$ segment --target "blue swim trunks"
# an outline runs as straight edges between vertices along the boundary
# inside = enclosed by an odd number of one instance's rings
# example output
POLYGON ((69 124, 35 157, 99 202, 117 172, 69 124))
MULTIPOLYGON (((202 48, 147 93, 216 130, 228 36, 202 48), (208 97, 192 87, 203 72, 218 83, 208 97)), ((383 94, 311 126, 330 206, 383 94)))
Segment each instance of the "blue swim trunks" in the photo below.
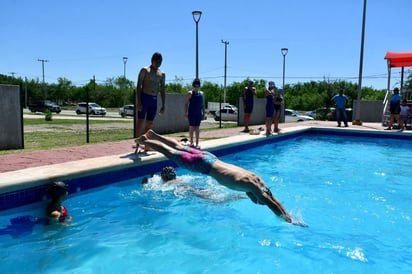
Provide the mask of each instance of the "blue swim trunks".
POLYGON ((142 111, 138 111, 138 119, 145 119, 146 116, 146 120, 153 121, 156 115, 157 109, 157 96, 150 95, 148 94, 142 93, 141 95, 142 111))

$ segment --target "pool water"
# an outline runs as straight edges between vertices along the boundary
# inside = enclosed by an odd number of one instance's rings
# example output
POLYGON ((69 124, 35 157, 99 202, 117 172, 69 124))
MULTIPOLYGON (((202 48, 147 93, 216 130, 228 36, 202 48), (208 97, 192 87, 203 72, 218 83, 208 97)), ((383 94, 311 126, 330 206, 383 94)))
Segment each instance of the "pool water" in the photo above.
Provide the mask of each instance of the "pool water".
POLYGON ((209 177, 177 168, 180 181, 174 185, 162 185, 157 174, 147 184, 141 185, 142 177, 71 195, 65 203, 74 220, 71 226, 44 226, 41 221, 44 203, 3 211, 0 220, 0 269, 7 273, 251 273, 410 273, 412 269, 412 237, 410 231, 412 227, 412 185, 412 145, 409 141, 354 137, 314 136, 310 135, 271 144, 221 157, 225 161, 230 162, 255 172, 263 178, 274 194, 294 217, 308 224, 307 228, 291 225, 276 216, 265 206, 255 205, 241 193, 228 190, 209 177))

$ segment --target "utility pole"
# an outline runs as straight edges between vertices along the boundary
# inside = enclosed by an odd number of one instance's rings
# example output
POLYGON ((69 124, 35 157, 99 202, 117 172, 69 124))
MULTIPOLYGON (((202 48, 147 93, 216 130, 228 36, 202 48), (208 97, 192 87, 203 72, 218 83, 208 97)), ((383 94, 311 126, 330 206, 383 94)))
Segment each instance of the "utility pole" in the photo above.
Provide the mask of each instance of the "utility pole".
POLYGON ((224 106, 226 103, 226 87, 227 71, 227 46, 229 43, 229 41, 227 41, 221 40, 221 41, 225 46, 225 53, 224 70, 224 97, 223 102, 224 100, 224 106))
POLYGON ((49 62, 48 60, 44 59, 39 59, 36 61, 42 62, 42 84, 43 98, 44 96, 43 100, 46 100, 47 98, 47 93, 45 89, 45 81, 44 64, 45 62, 49 62))
POLYGON ((356 109, 355 118, 352 122, 353 125, 362 125, 362 121, 360 120, 361 110, 362 85, 363 62, 364 48, 365 27, 366 15, 367 0, 364 0, 363 9, 362 23, 361 40, 360 58, 359 67, 359 72, 358 81, 357 92, 356 109))
POLYGON ((123 57, 124 68, 123 79, 123 105, 125 105, 126 89, 126 65, 128 58, 129 57, 123 57))

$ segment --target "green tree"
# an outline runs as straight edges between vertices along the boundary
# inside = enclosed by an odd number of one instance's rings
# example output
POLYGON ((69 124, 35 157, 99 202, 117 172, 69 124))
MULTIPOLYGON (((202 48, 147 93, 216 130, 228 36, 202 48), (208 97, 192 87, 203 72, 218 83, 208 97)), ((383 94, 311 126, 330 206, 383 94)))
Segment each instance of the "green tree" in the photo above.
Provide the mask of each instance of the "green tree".
POLYGON ((204 94, 206 107, 208 102, 219 102, 221 99, 223 102, 223 88, 221 88, 218 84, 206 81, 202 83, 201 89, 204 94))
POLYGON ((412 90, 412 69, 410 70, 409 71, 409 75, 407 76, 407 80, 406 80, 404 85, 405 89, 410 90, 412 90))

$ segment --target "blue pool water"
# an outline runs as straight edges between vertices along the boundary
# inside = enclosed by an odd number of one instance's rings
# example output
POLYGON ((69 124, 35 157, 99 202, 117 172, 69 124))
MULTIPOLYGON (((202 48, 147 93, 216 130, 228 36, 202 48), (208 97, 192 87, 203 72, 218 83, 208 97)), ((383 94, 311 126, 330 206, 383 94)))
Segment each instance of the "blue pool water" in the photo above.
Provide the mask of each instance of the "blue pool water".
POLYGON ((44 226, 38 217, 42 216, 44 204, 31 205, 1 212, 0 221, 0 269, 5 273, 311 273, 410 273, 412 269, 412 237, 410 231, 412 227, 412 185, 412 145, 410 141, 308 135, 221 157, 222 159, 251 170, 260 175, 270 187, 272 192, 294 216, 308 224, 307 228, 290 225, 272 213, 267 207, 255 205, 242 194, 222 187, 209 177, 178 168, 181 182, 175 185, 162 185, 157 174, 145 185, 141 184, 141 177, 74 194, 64 203, 75 220, 71 226, 44 226))

